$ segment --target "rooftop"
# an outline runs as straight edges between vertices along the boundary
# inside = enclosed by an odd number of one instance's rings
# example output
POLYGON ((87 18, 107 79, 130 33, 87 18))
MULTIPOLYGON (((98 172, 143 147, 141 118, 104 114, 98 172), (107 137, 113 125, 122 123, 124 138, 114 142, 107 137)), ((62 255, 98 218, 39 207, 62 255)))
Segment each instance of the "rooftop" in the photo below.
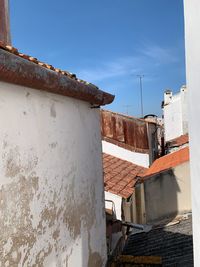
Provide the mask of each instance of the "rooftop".
POLYGON ((177 151, 166 155, 154 161, 154 162, 146 172, 140 177, 145 178, 154 175, 172 168, 177 166, 185 162, 189 161, 189 147, 185 147, 177 151))
POLYGON ((148 130, 149 123, 155 127, 155 123, 149 122, 144 121, 146 120, 136 118, 113 112, 105 110, 101 110, 101 126, 102 138, 103 140, 123 148, 132 151, 142 153, 149 153, 148 130))
POLYGON ((0 80, 6 82, 29 87, 40 90, 44 90, 53 93, 71 97, 86 101, 94 105, 103 105, 111 103, 114 99, 114 96, 110 94, 99 89, 99 88, 92 84, 77 78, 75 74, 69 73, 68 71, 64 71, 54 67, 46 63, 39 61, 38 59, 28 55, 21 53, 15 48, 0 41, 0 69, 1 75, 0 80))
POLYGON ((147 169, 145 168, 129 162, 110 155, 103 153, 103 161, 104 177, 105 191, 118 195, 122 197, 127 198, 133 194, 134 190, 134 186, 137 181, 137 176, 140 175, 146 171, 147 169))
POLYGON ((189 138, 188 134, 184 134, 186 135, 182 135, 178 137, 167 142, 167 146, 170 147, 179 147, 184 145, 188 143, 189 143, 189 138))
POLYGON ((161 256, 162 258, 163 266, 175 266, 190 267, 194 266, 193 263, 193 251, 192 228, 192 218, 190 214, 188 217, 178 219, 166 225, 162 225, 154 228, 148 233, 141 233, 130 235, 128 239, 124 250, 124 254, 135 256, 161 256))

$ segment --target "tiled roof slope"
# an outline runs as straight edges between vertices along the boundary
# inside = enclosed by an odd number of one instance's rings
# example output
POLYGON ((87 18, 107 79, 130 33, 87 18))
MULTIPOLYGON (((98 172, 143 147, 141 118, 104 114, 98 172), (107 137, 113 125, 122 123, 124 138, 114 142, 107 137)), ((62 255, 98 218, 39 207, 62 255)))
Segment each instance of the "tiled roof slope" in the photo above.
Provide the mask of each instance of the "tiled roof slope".
POLYGON ((189 138, 188 134, 184 134, 186 135, 182 135, 178 137, 167 142, 167 145, 170 147, 179 147, 185 144, 189 143, 189 138))
POLYGON ((193 258, 193 249, 192 226, 192 217, 189 215, 188 219, 184 219, 177 223, 173 223, 169 226, 162 226, 154 229, 147 233, 139 233, 134 235, 130 235, 127 240, 123 254, 135 256, 158 256, 162 257, 163 267, 194 267, 193 258))
POLYGON ((141 177, 146 178, 150 176, 154 175, 169 169, 177 166, 185 162, 189 161, 189 147, 185 147, 177 151, 166 155, 156 160, 151 166, 141 177))
POLYGON ((137 180, 137 176, 140 175, 146 171, 147 169, 143 167, 118 158, 107 154, 103 153, 103 161, 104 177, 105 191, 107 191, 125 198, 128 198, 134 191, 134 186, 137 180))
MULTIPOLYGON (((43 67, 68 76, 73 79, 77 79, 78 80, 76 77, 76 75, 66 71, 63 71, 57 68, 55 68, 51 65, 40 61, 36 58, 33 57, 29 55, 24 54, 18 51, 18 49, 14 47, 9 45, 5 45, 1 40, 0 42, 0 48, 5 50, 22 58, 39 65, 43 67)), ((79 81, 84 83, 88 84, 90 83, 84 82, 86 81, 79 80, 79 81)))
POLYGON ((92 104, 96 104, 103 105, 111 103, 114 99, 114 96, 106 92, 100 90, 99 88, 92 84, 77 78, 75 74, 69 73, 68 71, 64 71, 54 67, 46 63, 39 61, 38 59, 28 55, 21 53, 15 48, 0 41, 0 80, 5 82, 9 82, 15 84, 30 87, 36 89, 48 91, 54 93, 76 98, 86 101, 92 104))

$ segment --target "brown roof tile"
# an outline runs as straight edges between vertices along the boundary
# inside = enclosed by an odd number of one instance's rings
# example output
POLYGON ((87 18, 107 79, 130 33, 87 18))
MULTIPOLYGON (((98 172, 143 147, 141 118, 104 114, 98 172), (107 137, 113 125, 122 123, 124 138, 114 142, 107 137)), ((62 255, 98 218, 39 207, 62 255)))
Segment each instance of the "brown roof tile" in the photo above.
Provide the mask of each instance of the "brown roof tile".
POLYGON ((105 188, 105 191, 112 192, 110 193, 116 194, 122 197, 127 198, 132 194, 134 190, 134 186, 137 180, 137 176, 141 174, 148 169, 118 158, 104 153, 103 154, 104 177, 105 188))

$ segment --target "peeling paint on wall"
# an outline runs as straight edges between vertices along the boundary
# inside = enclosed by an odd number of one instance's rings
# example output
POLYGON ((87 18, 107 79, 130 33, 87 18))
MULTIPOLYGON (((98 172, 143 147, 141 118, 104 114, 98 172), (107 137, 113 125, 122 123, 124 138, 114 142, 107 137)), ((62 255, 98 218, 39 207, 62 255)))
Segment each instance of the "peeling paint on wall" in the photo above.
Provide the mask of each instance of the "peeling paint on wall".
POLYGON ((99 119, 99 111, 90 109, 89 105, 85 102, 51 94, 11 85, 0 83, 0 138, 1 142, 0 151, 2 163, 0 167, 0 266, 10 266, 14 267, 27 266, 42 266, 55 267, 66 266, 70 267, 79 266, 91 266, 101 267, 106 265, 106 243, 104 205, 104 199, 102 198, 103 186, 101 155, 101 141, 99 119))

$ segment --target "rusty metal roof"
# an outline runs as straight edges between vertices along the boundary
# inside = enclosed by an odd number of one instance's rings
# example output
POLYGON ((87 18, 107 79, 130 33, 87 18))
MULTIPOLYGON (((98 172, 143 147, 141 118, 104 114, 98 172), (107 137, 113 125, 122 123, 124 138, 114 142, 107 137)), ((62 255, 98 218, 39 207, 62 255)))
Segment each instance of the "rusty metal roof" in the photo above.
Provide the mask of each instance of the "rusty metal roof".
POLYGON ((12 83, 19 85, 30 87, 35 89, 44 90, 52 93, 64 95, 86 101, 92 104, 98 105, 102 105, 109 104, 114 100, 114 96, 110 94, 99 89, 99 88, 92 84, 77 78, 75 74, 70 73, 66 71, 63 71, 48 64, 40 61, 38 59, 28 55, 21 53, 15 48, 0 41, 0 80, 7 82, 12 83))
POLYGON ((102 138, 106 141, 114 144, 129 150, 144 153, 149 153, 148 130, 148 124, 156 125, 155 123, 147 122, 144 120, 112 112, 111 111, 101 110, 101 126, 102 138))
POLYGON ((125 198, 127 198, 133 194, 134 190, 134 186, 137 181, 137 176, 142 175, 147 169, 143 167, 129 162, 110 155, 103 153, 103 161, 104 177, 105 191, 107 191, 125 198))

